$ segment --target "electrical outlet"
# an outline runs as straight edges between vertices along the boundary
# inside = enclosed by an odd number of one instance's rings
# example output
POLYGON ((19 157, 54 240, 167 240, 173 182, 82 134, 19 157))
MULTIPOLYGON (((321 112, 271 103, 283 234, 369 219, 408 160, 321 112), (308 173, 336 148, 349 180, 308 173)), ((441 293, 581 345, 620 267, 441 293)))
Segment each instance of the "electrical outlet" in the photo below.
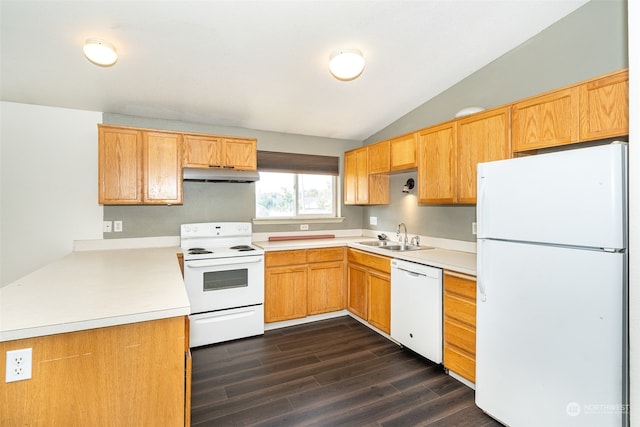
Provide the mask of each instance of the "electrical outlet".
POLYGON ((370 216, 369 221, 370 225, 377 225, 377 217, 373 216, 370 216))
POLYGON ((300 230, 307 231, 305 230, 309 230, 309 225, 307 224, 300 224, 300 230))
POLYGON ((121 221, 114 221, 113 224, 113 231, 116 232, 122 232, 123 230, 123 222, 121 221))
POLYGON ((110 233, 108 232, 112 232, 112 221, 103 221, 103 232, 110 233))
POLYGON ((472 222, 472 234, 475 235, 477 234, 477 224, 476 222, 472 222))
POLYGON ((30 379, 32 376, 32 348, 27 348, 25 349, 7 351, 6 356, 6 372, 5 381, 6 383, 30 379))

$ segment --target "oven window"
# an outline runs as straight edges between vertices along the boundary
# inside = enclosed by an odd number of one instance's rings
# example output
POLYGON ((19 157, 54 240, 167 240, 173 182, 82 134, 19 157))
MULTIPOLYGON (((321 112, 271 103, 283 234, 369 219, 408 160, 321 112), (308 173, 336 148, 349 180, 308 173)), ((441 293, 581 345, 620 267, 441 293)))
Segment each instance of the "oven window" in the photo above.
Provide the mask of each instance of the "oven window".
POLYGON ((246 287, 248 286, 248 269, 229 270, 212 272, 205 272, 203 275, 203 289, 205 292, 226 289, 246 287))

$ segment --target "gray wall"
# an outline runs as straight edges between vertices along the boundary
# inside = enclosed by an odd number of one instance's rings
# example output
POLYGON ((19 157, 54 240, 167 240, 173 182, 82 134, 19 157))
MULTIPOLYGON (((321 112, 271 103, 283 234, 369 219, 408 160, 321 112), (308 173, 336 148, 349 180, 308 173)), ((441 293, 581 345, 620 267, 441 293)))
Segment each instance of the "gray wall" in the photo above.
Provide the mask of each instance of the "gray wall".
MULTIPOLYGON (((593 0, 513 50, 504 55, 365 140, 367 144, 449 120, 462 108, 476 105, 488 108, 504 104, 539 93, 627 67, 627 2, 616 0, 593 0)), ((415 223, 410 228, 410 232, 425 235, 475 241, 475 237, 471 232, 471 223, 475 221, 475 206, 420 206, 408 208, 407 204, 393 203, 395 197, 401 197, 402 182, 395 182, 392 176, 391 189, 392 205, 367 207, 363 212, 365 228, 384 230, 395 229, 392 225, 411 217, 415 223), (369 216, 378 216, 378 226, 369 226, 369 216)))
MULTIPOLYGON (((123 233, 104 233, 105 238, 145 237, 154 236, 179 236, 179 226, 183 223, 227 221, 251 221, 255 215, 255 184, 185 182, 183 188, 183 206, 104 206, 104 220, 123 220, 123 233)), ((335 139, 210 125, 105 113, 103 117, 103 123, 157 129, 206 133, 257 138, 259 150, 292 152, 298 153, 339 156, 341 171, 344 151, 361 146, 361 141, 335 139)), ((346 219, 341 223, 309 223, 309 230, 346 229, 362 229, 362 207, 342 205, 342 214, 346 219)), ((253 232, 286 231, 299 231, 299 224, 289 225, 253 225, 253 232)))

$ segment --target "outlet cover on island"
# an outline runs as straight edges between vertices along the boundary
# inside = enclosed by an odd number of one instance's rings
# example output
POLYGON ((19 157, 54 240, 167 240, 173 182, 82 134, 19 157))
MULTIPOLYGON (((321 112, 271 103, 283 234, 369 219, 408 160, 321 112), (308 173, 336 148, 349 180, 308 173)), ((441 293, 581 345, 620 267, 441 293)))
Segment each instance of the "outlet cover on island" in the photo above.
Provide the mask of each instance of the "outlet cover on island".
POLYGON ((377 217, 373 216, 370 216, 369 221, 370 225, 377 225, 377 217))

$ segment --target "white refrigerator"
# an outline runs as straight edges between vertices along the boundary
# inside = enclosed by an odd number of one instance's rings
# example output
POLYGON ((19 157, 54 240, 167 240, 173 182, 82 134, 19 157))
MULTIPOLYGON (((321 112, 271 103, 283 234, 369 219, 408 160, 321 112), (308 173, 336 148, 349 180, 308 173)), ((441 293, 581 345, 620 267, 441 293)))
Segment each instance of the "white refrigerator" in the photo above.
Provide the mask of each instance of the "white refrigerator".
POLYGON ((564 426, 623 426, 628 423, 627 278, 627 145, 623 142, 478 164, 477 239, 477 285, 476 405, 502 423, 515 427, 564 426))

